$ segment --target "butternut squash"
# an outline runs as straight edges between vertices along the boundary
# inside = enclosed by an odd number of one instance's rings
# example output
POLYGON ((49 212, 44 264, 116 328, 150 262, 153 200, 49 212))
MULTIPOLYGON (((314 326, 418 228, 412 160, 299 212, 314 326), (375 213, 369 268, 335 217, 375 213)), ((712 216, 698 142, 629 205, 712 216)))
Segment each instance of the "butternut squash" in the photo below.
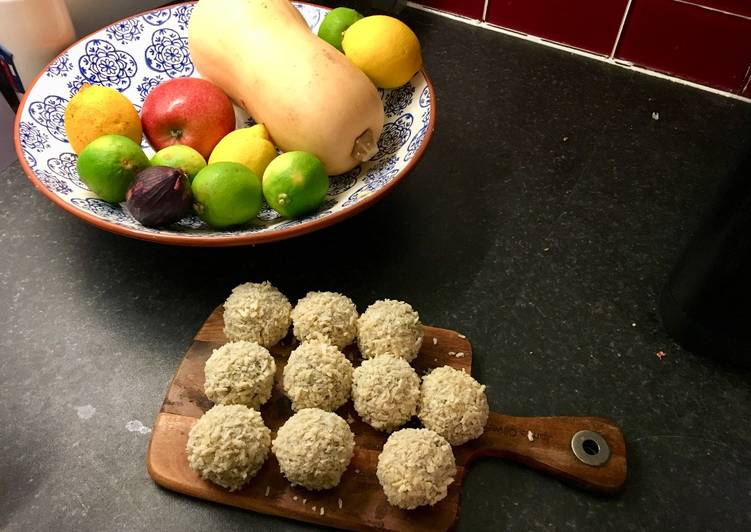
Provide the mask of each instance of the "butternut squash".
POLYGON ((274 142, 284 151, 300 150, 311 152, 321 159, 329 175, 346 172, 375 154, 384 119, 383 105, 376 89, 370 80, 341 53, 311 32, 300 13, 287 0, 200 0, 193 11, 188 28, 188 43, 193 62, 200 75, 219 86, 258 122, 265 124, 274 142))

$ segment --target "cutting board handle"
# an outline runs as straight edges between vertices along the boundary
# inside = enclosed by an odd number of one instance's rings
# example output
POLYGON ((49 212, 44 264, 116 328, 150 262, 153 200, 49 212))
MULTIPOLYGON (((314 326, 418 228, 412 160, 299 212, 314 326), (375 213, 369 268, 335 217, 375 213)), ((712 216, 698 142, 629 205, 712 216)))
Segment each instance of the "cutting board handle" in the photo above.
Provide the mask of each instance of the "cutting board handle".
POLYGON ((597 417, 514 417, 491 412, 484 434, 476 440, 465 445, 469 454, 467 462, 483 456, 496 456, 519 462, 575 484, 585 489, 604 494, 613 494, 619 492, 625 484, 627 473, 626 448, 622 430, 608 419, 597 417), (573 445, 582 459, 578 458, 572 447, 572 439, 577 435, 573 445))

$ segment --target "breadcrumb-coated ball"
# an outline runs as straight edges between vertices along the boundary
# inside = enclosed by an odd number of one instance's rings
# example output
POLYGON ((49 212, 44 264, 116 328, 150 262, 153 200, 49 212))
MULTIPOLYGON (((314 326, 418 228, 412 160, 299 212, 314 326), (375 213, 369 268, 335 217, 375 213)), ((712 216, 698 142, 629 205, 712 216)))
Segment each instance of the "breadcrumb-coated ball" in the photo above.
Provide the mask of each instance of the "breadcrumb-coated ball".
POLYGON ((454 480, 456 473, 455 461, 451 447, 447 441, 439 435, 429 429, 413 429, 409 428, 394 432, 387 440, 378 459, 377 470, 377 477, 390 504, 405 509, 413 509, 419 506, 433 505, 447 496, 447 488, 454 480))
POLYGON ((407 303, 399 301, 386 299, 377 301, 368 307, 364 313, 359 317, 357 324, 357 343, 363 358, 372 358, 379 355, 390 354, 401 357, 410 362, 416 357, 422 344, 423 336, 423 328, 417 312, 407 303))
POLYGON ((315 408, 301 410, 288 419, 279 429, 276 437, 272 444, 272 450, 277 459, 282 473, 294 485, 299 485, 311 490, 329 489, 339 484, 342 475, 350 463, 354 450, 354 437, 347 422, 336 414, 315 408))
POLYGON ((309 292, 306 296, 298 301, 291 314, 294 336, 300 341, 306 340, 317 334, 325 336, 337 347, 342 348, 352 343, 356 335, 356 327, 358 315, 356 307, 350 298, 336 292, 309 292))
POLYGON ((391 355, 382 355, 372 359, 364 360, 360 366, 353 371, 352 397, 355 410, 365 422, 378 430, 390 432, 404 425, 417 411, 420 395, 420 379, 415 370, 402 358, 391 355))
POLYGON ((318 408, 328 411, 336 410, 349 399, 352 381, 353 369, 352 365, 338 348, 330 344, 320 336, 303 342, 291 353, 283 373, 283 387, 285 394, 292 402, 292 410, 297 411, 306 408, 318 408))
POLYGON ((287 298, 276 288, 267 281, 260 283, 245 283, 235 287, 224 304, 224 332, 229 340, 242 340, 253 341, 267 348, 272 347, 287 335, 291 321, 290 315, 292 307, 287 298))
POLYGON ((421 386, 421 397, 418 415, 423 425, 441 435, 452 445, 460 445, 483 434, 488 417, 489 408, 484 385, 481 385, 466 372, 446 366, 435 369, 423 378, 421 386))
POLYGON ((204 479, 219 485, 232 491, 239 489, 259 471, 268 456, 271 443, 271 432, 264 424, 259 412, 242 405, 215 405, 194 424, 190 431, 186 449, 189 466, 204 479))
POLYGON ((267 349, 254 342, 242 341, 236 341, 225 344, 214 350, 205 364, 205 379, 204 388, 206 396, 216 404, 243 404, 251 408, 258 408, 269 400, 272 392, 276 367, 275 361, 267 349))

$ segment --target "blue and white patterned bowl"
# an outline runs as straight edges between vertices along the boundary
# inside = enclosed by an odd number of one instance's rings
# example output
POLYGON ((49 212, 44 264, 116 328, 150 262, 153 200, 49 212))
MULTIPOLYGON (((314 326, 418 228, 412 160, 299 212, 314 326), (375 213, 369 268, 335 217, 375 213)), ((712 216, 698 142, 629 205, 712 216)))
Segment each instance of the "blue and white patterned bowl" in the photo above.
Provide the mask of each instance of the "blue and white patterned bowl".
MULTIPOLYGON (((168 227, 148 228, 141 225, 121 205, 111 204, 97 198, 80 180, 76 170, 76 156, 66 138, 63 116, 67 102, 86 83, 113 87, 129 98, 139 111, 147 94, 160 82, 175 77, 197 76, 187 48, 187 26, 194 3, 186 3, 143 13, 120 21, 80 40, 51 62, 27 91, 16 119, 16 147, 20 161, 30 179, 43 194, 69 212, 103 229, 140 239, 178 245, 217 246, 255 244, 297 236, 340 221, 360 211, 380 198, 407 174, 424 152, 434 129, 435 109, 433 88, 424 71, 418 72, 408 84, 397 89, 380 91, 385 111, 385 126, 378 143, 379 151, 373 159, 342 175, 332 176, 327 197, 317 211, 303 218, 288 220, 266 206, 251 225, 233 230, 216 232, 196 217, 190 217, 168 227)), ((328 9, 304 3, 294 3, 313 31, 317 30, 328 9)), ((253 120, 237 108, 238 127, 250 126, 253 120)), ((149 158, 154 153, 144 139, 143 146, 149 158)))

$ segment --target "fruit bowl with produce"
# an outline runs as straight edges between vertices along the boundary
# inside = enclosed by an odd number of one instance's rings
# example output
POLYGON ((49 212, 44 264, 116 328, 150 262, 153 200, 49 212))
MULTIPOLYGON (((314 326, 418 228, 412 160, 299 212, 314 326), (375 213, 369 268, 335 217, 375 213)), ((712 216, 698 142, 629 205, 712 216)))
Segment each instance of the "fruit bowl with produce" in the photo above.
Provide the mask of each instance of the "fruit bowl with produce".
POLYGON ((17 155, 28 177, 45 196, 69 212, 99 228, 130 237, 167 244, 197 246, 226 246, 262 243, 301 235, 341 221, 381 199, 412 169, 427 148, 435 123, 434 90, 423 68, 419 38, 400 20, 382 15, 364 16, 349 8, 329 8, 283 0, 202 0, 149 11, 120 21, 78 41, 52 61, 29 87, 16 116, 15 135, 17 155))

